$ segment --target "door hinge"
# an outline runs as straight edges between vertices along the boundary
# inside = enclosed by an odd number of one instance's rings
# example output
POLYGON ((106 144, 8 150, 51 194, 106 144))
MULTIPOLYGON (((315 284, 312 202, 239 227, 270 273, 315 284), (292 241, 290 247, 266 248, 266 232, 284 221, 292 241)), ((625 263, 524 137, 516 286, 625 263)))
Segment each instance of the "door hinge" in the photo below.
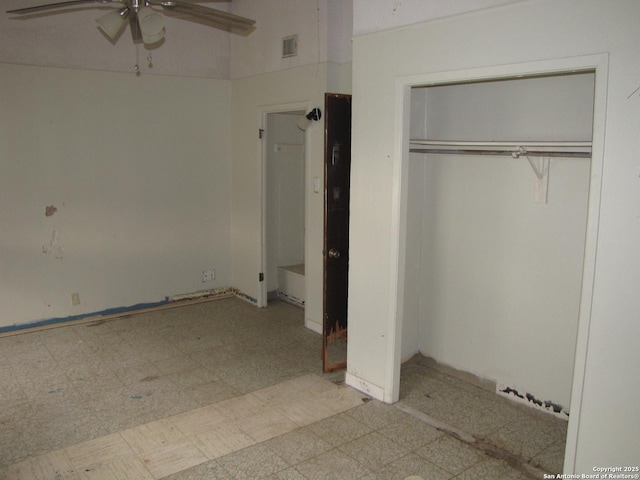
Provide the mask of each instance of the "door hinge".
POLYGON ((259 139, 262 139, 265 131, 264 129, 260 128, 259 131, 259 139))
POLYGON ((264 273, 260 272, 258 278, 259 276, 259 282, 263 282, 264 280, 264 273))

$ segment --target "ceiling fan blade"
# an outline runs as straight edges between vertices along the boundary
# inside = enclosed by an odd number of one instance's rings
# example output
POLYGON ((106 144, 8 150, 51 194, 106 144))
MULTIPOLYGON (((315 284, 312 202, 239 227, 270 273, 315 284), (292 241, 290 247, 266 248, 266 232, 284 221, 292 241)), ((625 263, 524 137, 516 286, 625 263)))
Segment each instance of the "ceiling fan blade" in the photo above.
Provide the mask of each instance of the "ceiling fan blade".
POLYGON ((213 23, 223 27, 227 27, 245 32, 251 30, 256 21, 247 18, 225 12, 211 8, 205 7, 187 2, 176 0, 147 0, 150 5, 160 6, 169 11, 173 11, 188 14, 206 19, 213 23))
POLYGON ((122 3, 122 0, 69 0, 67 1, 54 3, 35 6, 23 8, 19 9, 9 10, 5 13, 20 14, 24 14, 35 13, 48 10, 66 7, 76 5, 94 3, 104 4, 111 3, 122 3))

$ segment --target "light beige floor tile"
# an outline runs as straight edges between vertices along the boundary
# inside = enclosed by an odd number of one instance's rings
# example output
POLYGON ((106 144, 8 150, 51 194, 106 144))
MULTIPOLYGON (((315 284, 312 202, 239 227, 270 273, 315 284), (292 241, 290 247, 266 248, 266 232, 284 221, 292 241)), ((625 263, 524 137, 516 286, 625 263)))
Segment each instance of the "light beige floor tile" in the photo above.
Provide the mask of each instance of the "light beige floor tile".
POLYGON ((8 480, 49 480, 53 478, 58 478, 65 479, 74 477, 74 469, 69 459, 64 450, 60 450, 34 457, 8 468, 5 474, 8 480))
POLYGON ((302 394, 298 395, 291 401, 274 405, 274 407, 292 421, 301 426, 306 426, 329 417, 338 413, 331 405, 309 392, 305 392, 302 394))
POLYGON ((272 405, 289 402, 294 399, 303 392, 320 393, 335 390, 336 386, 332 383, 314 374, 309 374, 262 389, 251 393, 267 404, 272 405))
POLYGON ((302 394, 303 396, 305 391, 296 381, 291 380, 291 381, 284 382, 254 391, 252 395, 256 397, 266 404, 271 406, 293 400, 302 394))
POLYGON ((241 396, 222 401, 215 404, 215 407, 232 421, 241 420, 266 413, 272 410, 271 408, 254 396, 250 394, 246 394, 241 396))
POLYGON ((251 446, 257 442, 233 424, 225 424, 211 428, 208 432, 203 432, 189 438, 197 448, 205 454, 210 459, 214 459, 242 449, 251 446))
POLYGON ((278 411, 273 410, 257 415, 255 415, 244 420, 238 421, 239 428, 257 442, 261 442, 292 431, 300 427, 295 423, 278 411))
POLYGON ((179 429, 186 437, 209 431, 219 426, 230 423, 230 419, 214 405, 209 405, 204 407, 199 408, 180 414, 172 416, 166 419, 171 425, 179 429))
POLYGON ((181 431, 166 420, 160 420, 148 423, 120 432, 121 436, 129 445, 136 455, 140 455, 157 450, 184 440, 186 438, 181 431))
POLYGON ((127 457, 107 463, 97 465, 93 467, 83 469, 79 472, 80 480, 154 480, 153 476, 140 459, 133 457, 127 457))
POLYGON ((168 444, 139 456, 145 466, 151 473, 156 480, 194 466, 208 461, 209 459, 190 441, 184 440, 179 442, 168 444))
POLYGON ((340 413, 351 408, 362 405, 364 395, 352 388, 347 386, 340 386, 318 393, 317 397, 319 401, 327 404, 335 414, 340 413))
POLYGON ((133 456, 133 451, 131 448, 119 433, 116 433, 68 447, 64 449, 72 464, 76 469, 80 469, 98 464, 109 463, 119 459, 133 456))

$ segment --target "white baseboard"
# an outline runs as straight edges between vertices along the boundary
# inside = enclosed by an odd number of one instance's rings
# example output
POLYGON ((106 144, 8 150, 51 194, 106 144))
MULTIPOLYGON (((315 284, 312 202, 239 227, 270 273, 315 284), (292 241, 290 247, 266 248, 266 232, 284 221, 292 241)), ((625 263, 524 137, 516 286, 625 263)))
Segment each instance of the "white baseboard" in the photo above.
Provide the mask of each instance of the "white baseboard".
POLYGON ((305 318, 305 327, 315 332, 315 333, 322 334, 323 330, 322 325, 307 318, 305 318))
POLYGON ((376 399, 381 401, 385 401, 384 389, 365 380, 355 376, 351 373, 347 372, 345 376, 345 383, 350 386, 376 399))

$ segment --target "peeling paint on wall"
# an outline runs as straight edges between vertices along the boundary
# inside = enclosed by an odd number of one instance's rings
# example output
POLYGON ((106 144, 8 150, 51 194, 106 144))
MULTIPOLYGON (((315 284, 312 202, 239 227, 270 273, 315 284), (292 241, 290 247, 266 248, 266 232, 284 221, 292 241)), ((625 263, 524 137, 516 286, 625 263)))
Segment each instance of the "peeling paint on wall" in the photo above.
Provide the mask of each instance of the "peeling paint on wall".
POLYGON ((510 397, 520 403, 524 403, 535 408, 544 410, 555 415, 565 419, 569 417, 569 411, 559 404, 548 400, 541 400, 534 396, 533 394, 525 392, 521 393, 516 389, 508 386, 499 386, 497 389, 497 393, 510 397))
POLYGON ((63 257, 64 248, 59 245, 59 231, 56 229, 54 229, 51 234, 50 240, 48 245, 42 245, 42 253, 50 255, 57 259, 62 259, 63 257))

